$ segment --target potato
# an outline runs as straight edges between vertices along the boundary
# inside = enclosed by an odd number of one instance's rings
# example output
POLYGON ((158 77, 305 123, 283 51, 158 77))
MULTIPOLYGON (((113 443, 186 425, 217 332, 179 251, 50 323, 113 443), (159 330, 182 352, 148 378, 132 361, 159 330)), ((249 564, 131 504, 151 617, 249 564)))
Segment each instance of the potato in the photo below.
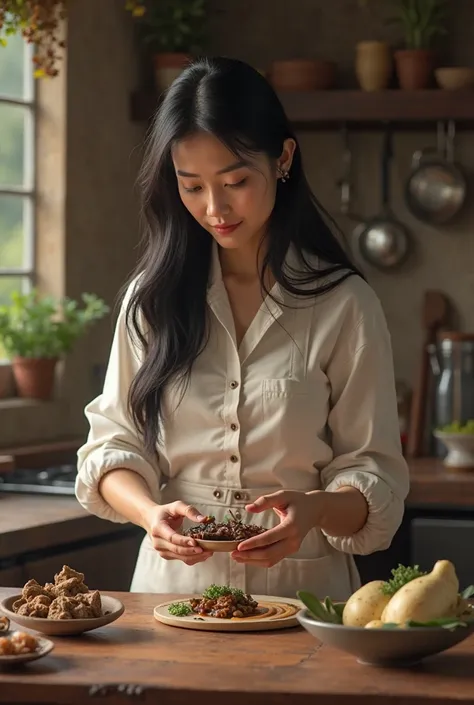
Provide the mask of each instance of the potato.
POLYGON ((380 619, 384 609, 391 597, 382 593, 382 587, 385 581, 379 580, 368 582, 351 595, 346 604, 343 611, 343 624, 347 626, 363 627, 371 621, 380 619))
POLYGON ((383 622, 397 623, 402 624, 409 620, 424 622, 449 616, 454 616, 458 608, 458 600, 459 582, 452 563, 443 560, 436 563, 431 573, 413 580, 402 587, 395 593, 385 608, 381 617, 383 622))
POLYGON ((381 619, 374 619, 376 620, 372 620, 365 625, 365 628, 369 628, 373 629, 378 628, 382 628, 384 624, 381 619))

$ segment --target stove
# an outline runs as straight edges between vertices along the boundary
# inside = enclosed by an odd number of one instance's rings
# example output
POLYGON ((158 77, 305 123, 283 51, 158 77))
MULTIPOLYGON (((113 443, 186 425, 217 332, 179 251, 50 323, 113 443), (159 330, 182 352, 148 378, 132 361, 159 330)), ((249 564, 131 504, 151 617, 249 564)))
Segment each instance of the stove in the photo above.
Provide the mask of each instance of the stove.
POLYGON ((77 473, 76 465, 61 465, 61 466, 46 468, 41 470, 37 469, 18 469, 0 475, 0 493, 10 493, 33 494, 74 496, 75 481, 77 473))

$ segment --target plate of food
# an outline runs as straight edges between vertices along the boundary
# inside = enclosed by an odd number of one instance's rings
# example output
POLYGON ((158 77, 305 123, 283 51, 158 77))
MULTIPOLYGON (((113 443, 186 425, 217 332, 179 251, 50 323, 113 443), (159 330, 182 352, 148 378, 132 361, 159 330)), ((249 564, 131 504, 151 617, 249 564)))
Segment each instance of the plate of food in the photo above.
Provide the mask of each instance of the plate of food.
POLYGON ((22 626, 49 635, 71 635, 80 634, 106 625, 118 619, 124 613, 124 607, 121 601, 110 596, 101 595, 98 590, 90 590, 84 582, 85 575, 67 566, 63 566, 62 570, 54 576, 54 582, 43 585, 32 579, 25 584, 21 593, 6 598, 0 602, 0 609, 9 619, 22 626))
POLYGON ((171 626, 203 631, 262 631, 283 629, 298 626, 296 615, 304 607, 299 600, 286 598, 245 594, 242 590, 226 586, 210 585, 201 595, 197 595, 178 601, 167 601, 155 607, 154 616, 159 622, 171 626))
POLYGON ((217 522, 215 516, 207 516, 201 523, 191 527, 184 532, 184 535, 195 540, 197 544, 205 550, 216 552, 231 552, 237 549, 238 545, 244 541, 252 537, 263 533, 266 529, 255 524, 245 524, 240 520, 230 511, 229 516, 224 522, 217 522))
POLYGON ((28 633, 20 631, 11 631, 2 628, 0 632, 0 669, 11 665, 15 665, 32 661, 42 658, 49 654, 54 648, 54 643, 48 639, 37 637, 28 633))
POLYGON ((474 610, 469 598, 474 595, 474 586, 470 586, 461 592, 454 565, 449 560, 436 561, 431 573, 420 571, 418 566, 399 566, 392 571, 392 577, 389 581, 375 580, 364 585, 351 595, 346 603, 332 602, 328 596, 323 601, 308 592, 298 591, 298 596, 306 608, 297 615, 297 619, 305 629, 323 643, 354 655, 360 663, 383 666, 405 666, 414 664, 429 656, 442 652, 461 642, 474 632, 474 610))

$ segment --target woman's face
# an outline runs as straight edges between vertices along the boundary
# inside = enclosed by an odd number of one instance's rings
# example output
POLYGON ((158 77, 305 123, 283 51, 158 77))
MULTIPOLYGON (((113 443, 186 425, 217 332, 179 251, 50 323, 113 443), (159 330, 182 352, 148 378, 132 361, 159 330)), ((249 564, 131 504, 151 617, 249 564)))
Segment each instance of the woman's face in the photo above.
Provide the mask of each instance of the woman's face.
POLYGON ((264 232, 275 203, 277 180, 280 176, 278 168, 289 172, 294 148, 293 140, 287 140, 281 158, 272 165, 266 155, 256 155, 240 160, 215 137, 206 133, 198 133, 181 141, 173 148, 172 157, 177 177, 180 196, 184 205, 190 213, 213 237, 221 247, 230 249, 241 248, 258 242, 264 232))

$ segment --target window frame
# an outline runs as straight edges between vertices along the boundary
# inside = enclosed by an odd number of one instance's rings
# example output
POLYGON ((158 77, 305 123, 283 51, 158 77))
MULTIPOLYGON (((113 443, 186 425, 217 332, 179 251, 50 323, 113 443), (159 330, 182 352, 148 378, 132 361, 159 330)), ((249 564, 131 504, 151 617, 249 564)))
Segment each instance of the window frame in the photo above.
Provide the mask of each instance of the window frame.
POLYGON ((24 147, 23 186, 4 185, 0 184, 0 196, 11 196, 21 199, 23 204, 23 243, 24 251, 23 262, 20 267, 2 267, 0 261, 0 280, 11 277, 18 277, 22 283, 22 291, 26 292, 35 286, 37 273, 37 228, 36 219, 38 194, 37 193, 37 82, 34 76, 33 65, 34 47, 23 40, 23 97, 13 97, 0 93, 0 105, 16 106, 24 110, 24 132, 23 141, 24 147))

